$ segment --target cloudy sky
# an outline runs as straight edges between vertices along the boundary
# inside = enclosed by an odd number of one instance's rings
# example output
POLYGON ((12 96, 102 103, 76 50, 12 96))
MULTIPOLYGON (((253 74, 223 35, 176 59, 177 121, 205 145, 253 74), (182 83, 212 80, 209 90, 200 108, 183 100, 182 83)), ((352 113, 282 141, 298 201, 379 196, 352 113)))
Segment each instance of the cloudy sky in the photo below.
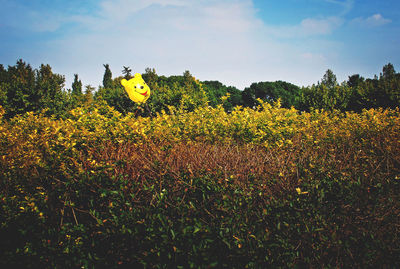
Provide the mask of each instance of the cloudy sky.
POLYGON ((340 81, 346 80, 349 75, 360 74, 365 77, 372 77, 381 72, 383 65, 391 62, 400 72, 400 2, 395 0, 173 0, 0 0, 0 64, 13 66, 20 57, 37 69, 41 63, 50 64, 55 72, 66 76, 66 87, 70 89, 74 73, 78 74, 84 85, 90 84, 96 87, 102 84, 105 62, 110 65, 114 77, 120 75, 124 66, 129 66, 136 72, 143 73, 146 67, 154 68, 159 75, 180 75, 187 69, 199 80, 215 80, 243 89, 253 82, 283 80, 302 86, 310 85, 320 80, 327 69, 332 69, 340 81))

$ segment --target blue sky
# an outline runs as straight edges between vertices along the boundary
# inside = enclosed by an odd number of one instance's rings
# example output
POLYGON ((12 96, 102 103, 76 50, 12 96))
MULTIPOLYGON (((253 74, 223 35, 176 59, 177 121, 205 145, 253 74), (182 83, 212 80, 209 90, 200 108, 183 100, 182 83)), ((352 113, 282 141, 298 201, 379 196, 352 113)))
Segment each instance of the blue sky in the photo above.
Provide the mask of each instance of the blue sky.
POLYGON ((391 61, 398 72, 400 67, 400 2, 396 0, 375 1, 369 0, 275 0, 117 0, 0 0, 0 64, 13 66, 20 57, 37 69, 41 63, 50 64, 55 72, 66 76, 66 88, 70 88, 74 74, 78 73, 84 85, 90 84, 96 87, 102 83, 105 63, 109 63, 114 76, 121 75, 122 66, 130 66, 134 72, 143 73, 146 67, 155 68, 159 75, 178 75, 188 70, 199 80, 215 80, 243 89, 253 82, 283 80, 302 86, 310 85, 320 80, 327 69, 331 68, 341 82, 356 73, 368 78, 380 73, 383 66, 391 61))

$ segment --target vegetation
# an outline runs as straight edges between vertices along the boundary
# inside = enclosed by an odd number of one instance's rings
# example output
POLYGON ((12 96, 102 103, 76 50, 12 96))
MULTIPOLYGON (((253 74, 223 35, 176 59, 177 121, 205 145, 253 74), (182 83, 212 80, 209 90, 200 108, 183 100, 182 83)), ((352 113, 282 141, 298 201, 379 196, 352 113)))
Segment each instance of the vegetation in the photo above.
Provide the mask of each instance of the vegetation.
POLYGON ((63 76, 53 73, 50 66, 42 64, 38 70, 33 70, 32 67, 21 60, 18 60, 16 66, 10 66, 7 70, 0 64, 0 104, 6 109, 7 117, 12 117, 18 114, 22 114, 29 111, 38 111, 44 108, 48 110, 47 115, 58 115, 70 107, 71 101, 68 94, 61 89, 63 89, 65 80, 63 76))
POLYGON ((250 87, 245 89, 242 94, 244 103, 250 107, 255 107, 257 104, 257 99, 261 99, 267 102, 274 102, 280 99, 282 106, 287 108, 294 107, 299 107, 300 103, 300 89, 299 87, 289 83, 281 81, 275 82, 265 82, 253 83, 250 87))
MULTIPOLYGON (((307 95, 303 89, 283 82, 253 84, 247 92, 261 95, 251 106, 239 98, 236 90, 216 82, 199 82, 187 71, 183 76, 161 77, 149 68, 143 76, 154 92, 148 102, 154 116, 149 117, 134 104, 120 102, 127 98, 117 82, 123 77, 114 78, 111 88, 102 87, 92 96, 93 88, 88 84, 82 94, 77 75, 73 92, 55 91, 65 102, 58 112, 53 114, 54 99, 46 99, 47 94, 37 95, 47 109, 42 111, 33 105, 32 92, 20 85, 51 85, 38 78, 47 77, 57 82, 58 75, 47 72, 45 77, 22 62, 17 69, 26 75, 12 88, 7 80, 16 67, 2 68, 2 105, 0 109, 0 224, 0 263, 1 267, 99 268, 139 267, 152 268, 212 268, 327 267, 379 267, 398 268, 400 264, 400 110, 394 107, 362 109, 358 112, 347 111, 350 104, 364 105, 371 92, 362 90, 369 80, 353 77, 339 86, 333 74, 328 72, 320 83, 309 88, 324 89, 326 93, 345 87, 354 95, 354 88, 363 99, 339 99, 340 95, 333 94, 303 111, 283 104, 281 89, 290 88, 297 98, 287 99, 301 106, 307 95), (26 113, 10 106, 9 100, 22 100, 26 113), (24 98, 10 98, 9 89, 18 89, 24 98), (346 100, 346 106, 332 100, 346 100), (230 106, 235 101, 243 106, 230 106), (111 101, 120 106, 108 106, 111 101), (317 106, 329 106, 321 110, 317 106)), ((399 77, 393 70, 373 80, 380 89, 395 98, 394 90, 390 90, 399 77)), ((124 68, 125 76, 130 74, 129 68, 124 68)))
MULTIPOLYGON (((187 111, 192 111, 199 107, 208 105, 215 108, 221 103, 226 111, 233 111, 236 106, 255 108, 259 103, 257 99, 271 103, 280 100, 282 107, 287 108, 293 107, 301 111, 310 111, 314 109, 349 111, 360 112, 364 109, 376 108, 395 108, 400 106, 400 73, 396 73, 393 65, 389 63, 384 66, 380 75, 370 79, 366 79, 357 74, 349 76, 348 80, 339 84, 333 71, 328 69, 320 82, 308 87, 301 87, 282 81, 253 83, 242 91, 232 86, 226 86, 218 81, 199 81, 192 76, 189 71, 185 71, 181 76, 172 76, 168 77, 158 75, 154 69, 147 68, 142 76, 152 90, 152 96, 149 100, 148 104, 151 114, 160 113, 164 111, 169 112, 169 107, 182 108, 187 111)), ((20 59, 15 66, 10 66, 6 69, 0 64, 0 104, 6 111, 5 117, 10 118, 30 111, 39 113, 43 109, 47 109, 46 114, 64 118, 70 109, 96 104, 106 103, 124 114, 135 112, 137 116, 150 116, 149 112, 134 104, 128 97, 120 82, 123 78, 130 79, 133 70, 125 65, 121 71, 122 75, 113 79, 109 64, 104 64, 105 70, 103 78, 103 85, 96 90, 90 85, 86 85, 84 95, 82 82, 76 73, 70 90, 64 90, 65 77, 58 74, 53 74, 50 65, 41 65, 37 71, 20 59)))

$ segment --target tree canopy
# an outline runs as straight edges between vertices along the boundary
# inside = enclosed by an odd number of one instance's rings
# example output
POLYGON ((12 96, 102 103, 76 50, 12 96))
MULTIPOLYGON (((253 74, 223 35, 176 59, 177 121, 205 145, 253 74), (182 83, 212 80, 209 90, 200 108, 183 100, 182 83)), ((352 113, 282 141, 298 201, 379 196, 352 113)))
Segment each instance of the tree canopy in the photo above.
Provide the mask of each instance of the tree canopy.
MULTIPOLYGON (((357 74, 350 75, 347 80, 339 84, 336 76, 332 70, 328 69, 319 82, 307 87, 300 87, 285 81, 270 82, 266 81, 253 83, 242 91, 234 87, 225 85, 218 81, 199 81, 187 70, 181 75, 168 76, 158 75, 154 68, 146 68, 143 78, 152 90, 152 95, 147 104, 152 114, 163 111, 170 112, 171 108, 183 111, 191 111, 201 106, 215 106, 222 105, 226 111, 232 111, 237 106, 254 107, 258 105, 257 99, 267 102, 275 102, 279 99, 282 106, 288 108, 293 107, 302 111, 308 111, 312 109, 323 109, 328 110, 337 109, 343 111, 358 111, 371 108, 395 108, 400 106, 400 76, 390 62, 382 67, 382 72, 373 78, 365 78, 357 74)), ((96 89, 90 85, 84 86, 78 75, 74 73, 74 80, 71 86, 71 90, 65 88, 65 79, 63 75, 53 73, 49 65, 43 64, 36 70, 21 59, 13 66, 4 67, 0 63, 0 105, 6 110, 6 117, 11 117, 29 111, 39 112, 45 109, 45 113, 57 116, 61 116, 74 107, 105 102, 122 113, 136 112, 141 107, 131 101, 120 83, 123 78, 128 79, 132 77, 132 69, 127 66, 123 66, 120 76, 113 78, 109 64, 104 64, 103 85, 96 89)), ((144 116, 149 115, 148 111, 143 110, 138 115, 144 116)))
POLYGON ((246 106, 253 107, 257 105, 257 100, 258 98, 266 102, 274 102, 280 99, 282 106, 287 108, 294 107, 298 107, 299 100, 300 96, 300 88, 293 84, 287 82, 281 81, 274 82, 260 82, 251 84, 251 86, 243 91, 243 101, 246 106))

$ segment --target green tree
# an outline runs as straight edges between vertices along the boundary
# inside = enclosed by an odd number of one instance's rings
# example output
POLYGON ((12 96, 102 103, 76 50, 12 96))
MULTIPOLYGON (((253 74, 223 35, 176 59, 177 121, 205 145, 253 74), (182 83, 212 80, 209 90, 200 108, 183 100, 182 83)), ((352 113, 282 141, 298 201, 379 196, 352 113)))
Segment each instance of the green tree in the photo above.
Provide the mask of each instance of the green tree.
POLYGON ((353 99, 356 100, 359 105, 358 110, 360 110, 363 108, 369 109, 370 108, 376 108, 380 107, 385 108, 395 108, 400 106, 400 74, 396 73, 394 67, 390 62, 383 67, 379 79, 375 74, 374 78, 361 81, 359 81, 358 85, 354 90, 353 86, 353 99))
POLYGON ((192 76, 190 72, 186 70, 183 74, 183 88, 180 88, 180 91, 182 91, 182 97, 180 101, 180 108, 186 111, 192 111, 198 107, 204 106, 208 105, 208 99, 203 87, 202 83, 197 80, 192 76))
POLYGON ((231 86, 228 87, 218 81, 203 81, 202 84, 205 92, 207 96, 208 100, 210 106, 215 107, 218 105, 223 103, 224 109, 227 111, 232 111, 234 107, 239 105, 243 105, 242 96, 242 92, 236 88, 231 86), (222 103, 222 97, 227 96, 228 94, 228 98, 222 103))
POLYGON ((123 74, 125 79, 128 80, 132 78, 132 71, 129 67, 123 66, 122 74, 123 74))
POLYGON ((85 103, 88 103, 89 104, 93 102, 93 94, 95 90, 94 86, 93 88, 90 84, 85 86, 84 99, 85 103))
POLYGON ((337 78, 336 76, 331 69, 328 69, 324 75, 321 81, 321 84, 326 86, 327 88, 332 89, 336 86, 338 85, 337 78))
POLYGON ((331 110, 336 109, 343 110, 347 110, 348 106, 351 96, 351 89, 346 82, 340 85, 337 83, 337 79, 332 70, 328 69, 324 75, 320 83, 315 84, 310 87, 303 87, 301 91, 300 106, 299 106, 301 110, 308 110, 312 108, 319 109, 331 110))
POLYGON ((105 68, 105 72, 103 78, 103 87, 108 89, 113 88, 112 73, 110 69, 109 64, 103 64, 103 65, 105 68))
POLYGON ((226 107, 224 108, 228 111, 232 111, 232 109, 236 106, 242 106, 243 104, 242 95, 242 91, 241 91, 235 87, 231 86, 228 86, 227 89, 228 94, 229 92, 229 97, 227 101, 230 103, 230 107, 226 107))
POLYGON ((381 95, 378 99, 378 107, 387 107, 394 108, 400 106, 400 74, 396 73, 394 67, 391 63, 387 63, 382 69, 382 73, 380 76, 378 86, 378 91, 381 95))
MULTIPOLYGON (((121 84, 122 76, 118 76, 114 80, 112 79, 107 83, 109 87, 100 87, 94 95, 94 100, 97 102, 101 102, 105 101, 109 106, 113 106, 115 109, 124 114, 135 111, 136 106, 134 102, 130 100, 125 90, 121 84)), ((108 65, 105 65, 106 69, 106 74, 109 69, 108 65)))
POLYGON ((200 106, 208 105, 208 97, 206 93, 207 90, 203 83, 193 77, 189 71, 185 71, 182 76, 172 76, 168 77, 164 76, 158 76, 154 69, 146 68, 146 72, 143 74, 143 78, 149 86, 151 90, 151 96, 147 103, 152 113, 159 112, 163 110, 167 112, 169 111, 168 107, 173 106, 186 111, 191 111, 200 106))
POLYGON ((149 86, 151 88, 157 84, 158 80, 158 76, 155 69, 147 67, 145 70, 145 72, 142 76, 143 78, 149 86))
POLYGON ((74 74, 74 80, 72 84, 72 94, 75 95, 80 95, 78 96, 82 95, 82 83, 80 79, 79 81, 78 74, 74 74))
POLYGON ((360 86, 365 80, 363 77, 358 74, 354 74, 354 75, 348 77, 347 86, 351 87, 352 88, 356 88, 360 86))
POLYGON ((7 71, 1 63, 0 65, 0 105, 4 108, 8 107, 7 106, 7 90, 8 86, 7 75, 7 71))
POLYGON ((242 93, 242 98, 244 105, 244 106, 254 108, 257 106, 257 99, 254 87, 246 87, 242 93))
POLYGON ((396 73, 394 67, 391 63, 389 63, 383 67, 381 75, 381 79, 383 79, 390 80, 394 78, 396 73))
POLYGON ((4 67, 0 68, 0 99, 5 108, 7 117, 12 117, 18 114, 24 113, 28 111, 39 111, 43 109, 47 109, 47 114, 61 115, 68 107, 68 97, 66 93, 63 89, 65 81, 64 75, 54 74, 50 66, 42 64, 38 70, 34 70, 31 66, 20 59, 15 66, 9 66, 7 70, 4 67))
POLYGON ((366 107, 366 105, 363 98, 364 90, 365 79, 361 76, 358 73, 348 77, 347 86, 349 87, 350 93, 349 101, 347 109, 348 110, 359 112, 364 108, 366 107))
POLYGON ((274 102, 280 99, 283 107, 289 108, 293 106, 298 107, 300 96, 300 88, 293 84, 287 82, 281 81, 276 81, 274 82, 264 82, 252 83, 250 87, 245 89, 243 93, 243 100, 246 106, 253 107, 257 105, 256 99, 260 98, 262 100, 268 102, 274 102))
POLYGON ((63 90, 65 83, 65 77, 61 75, 53 73, 51 67, 47 65, 42 64, 39 70, 36 71, 36 80, 35 84, 34 96, 38 98, 37 102, 38 106, 35 110, 40 110, 44 108, 48 108, 47 115, 55 115, 59 116, 63 115, 68 108, 69 104, 66 94, 63 90))
POLYGON ((3 87, 5 87, 7 101, 6 112, 7 117, 12 117, 18 114, 37 109, 38 95, 34 93, 35 85, 35 73, 31 66, 27 64, 21 59, 19 59, 15 66, 9 66, 7 71, 7 75, 5 80, 3 83, 3 87))
POLYGON ((222 102, 221 99, 223 96, 227 95, 227 87, 220 82, 218 81, 206 81, 202 82, 203 86, 208 98, 209 104, 210 106, 215 107, 222 102))

